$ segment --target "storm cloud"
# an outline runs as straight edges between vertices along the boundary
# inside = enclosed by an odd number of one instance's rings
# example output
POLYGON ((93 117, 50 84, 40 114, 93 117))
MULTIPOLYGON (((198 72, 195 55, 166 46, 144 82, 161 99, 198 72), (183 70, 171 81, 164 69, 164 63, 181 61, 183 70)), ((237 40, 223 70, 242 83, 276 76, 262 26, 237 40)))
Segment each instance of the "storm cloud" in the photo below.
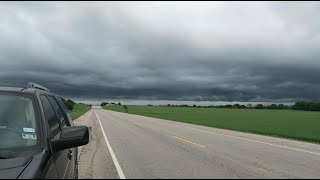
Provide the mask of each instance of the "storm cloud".
POLYGON ((23 86, 30 81, 44 85, 57 93, 67 97, 103 98, 195 100, 230 101, 285 101, 308 100, 320 101, 320 3, 316 2, 0 2, 0 86, 23 86))

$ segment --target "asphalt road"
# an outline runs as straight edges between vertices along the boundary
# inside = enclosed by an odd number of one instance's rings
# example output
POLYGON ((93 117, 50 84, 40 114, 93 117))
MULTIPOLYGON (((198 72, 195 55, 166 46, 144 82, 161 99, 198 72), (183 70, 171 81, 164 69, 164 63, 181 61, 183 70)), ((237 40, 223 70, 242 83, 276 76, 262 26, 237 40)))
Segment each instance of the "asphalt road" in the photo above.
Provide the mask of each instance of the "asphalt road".
POLYGON ((200 126, 169 121, 135 115, 104 110, 96 106, 93 110, 96 115, 96 119, 102 127, 109 151, 105 153, 111 155, 118 174, 120 178, 320 178, 320 146, 314 144, 298 142, 293 141, 222 130, 200 126))

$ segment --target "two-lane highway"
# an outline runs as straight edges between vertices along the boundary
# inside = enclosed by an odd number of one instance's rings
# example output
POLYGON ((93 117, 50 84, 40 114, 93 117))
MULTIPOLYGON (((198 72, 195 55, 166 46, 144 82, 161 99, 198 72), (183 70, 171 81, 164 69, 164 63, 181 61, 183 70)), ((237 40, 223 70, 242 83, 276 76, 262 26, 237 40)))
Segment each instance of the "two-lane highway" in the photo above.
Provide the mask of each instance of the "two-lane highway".
POLYGON ((118 172, 120 178, 320 178, 320 150, 319 145, 309 145, 314 149, 306 148, 299 148, 282 145, 218 132, 211 128, 199 128, 199 126, 134 115, 104 110, 95 106, 96 119, 101 124, 108 147, 118 172))

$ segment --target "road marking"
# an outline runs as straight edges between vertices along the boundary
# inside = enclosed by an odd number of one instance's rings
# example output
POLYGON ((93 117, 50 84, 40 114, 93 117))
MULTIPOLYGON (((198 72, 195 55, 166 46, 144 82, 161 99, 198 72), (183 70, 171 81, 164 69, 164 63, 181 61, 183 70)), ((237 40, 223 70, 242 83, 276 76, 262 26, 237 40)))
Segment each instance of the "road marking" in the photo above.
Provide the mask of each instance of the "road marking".
POLYGON ((206 147, 202 145, 191 141, 185 139, 177 136, 172 136, 175 138, 181 140, 185 142, 187 142, 194 145, 204 148, 206 147))
POLYGON ((225 134, 211 131, 197 128, 195 128, 185 125, 177 125, 179 124, 165 122, 165 123, 174 125, 178 126, 187 127, 191 129, 193 129, 203 131, 210 133, 217 134, 223 136, 235 138, 252 142, 268 145, 272 146, 277 147, 288 149, 296 151, 305 152, 303 153, 308 153, 320 156, 320 153, 304 150, 303 149, 293 148, 281 145, 274 144, 261 141, 249 139, 241 137, 230 135, 225 134))
POLYGON ((143 125, 139 123, 137 123, 135 122, 134 124, 141 126, 143 125))
POLYGON ((159 122, 161 122, 165 124, 169 124, 181 127, 186 127, 192 129, 193 129, 210 133, 220 135, 222 136, 235 138, 252 142, 268 145, 281 148, 287 149, 291 150, 296 151, 307 153, 315 155, 320 156, 320 153, 309 151, 297 148, 293 148, 286 146, 269 143, 261 141, 255 140, 250 139, 237 136, 224 134, 222 133, 215 132, 203 129, 191 127, 187 125, 178 124, 170 122, 164 122, 170 120, 160 119, 160 121, 156 118, 149 117, 140 115, 137 115, 129 114, 138 117, 149 118, 152 120, 159 122))
POLYGON ((109 142, 103 127, 100 121, 99 117, 96 112, 95 109, 94 111, 99 123, 102 130, 102 132, 104 136, 104 138, 106 142, 110 153, 113 161, 115 165, 116 169, 120 179, 126 179, 126 178, 117 159, 115 154, 114 153, 114 152, 109 142))
POLYGON ((257 168, 262 171, 268 172, 266 169, 262 168, 257 168))

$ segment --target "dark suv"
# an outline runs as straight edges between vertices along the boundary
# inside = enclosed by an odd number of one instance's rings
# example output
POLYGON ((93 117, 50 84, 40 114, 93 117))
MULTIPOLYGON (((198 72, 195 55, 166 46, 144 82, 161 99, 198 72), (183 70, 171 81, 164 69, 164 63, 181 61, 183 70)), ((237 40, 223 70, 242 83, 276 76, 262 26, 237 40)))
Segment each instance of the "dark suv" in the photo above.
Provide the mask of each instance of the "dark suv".
POLYGON ((0 178, 20 179, 41 178, 78 178, 78 168, 77 157, 78 151, 77 147, 89 143, 89 129, 85 126, 74 126, 72 119, 61 97, 51 92, 45 87, 29 82, 26 88, 0 87, 0 178))

